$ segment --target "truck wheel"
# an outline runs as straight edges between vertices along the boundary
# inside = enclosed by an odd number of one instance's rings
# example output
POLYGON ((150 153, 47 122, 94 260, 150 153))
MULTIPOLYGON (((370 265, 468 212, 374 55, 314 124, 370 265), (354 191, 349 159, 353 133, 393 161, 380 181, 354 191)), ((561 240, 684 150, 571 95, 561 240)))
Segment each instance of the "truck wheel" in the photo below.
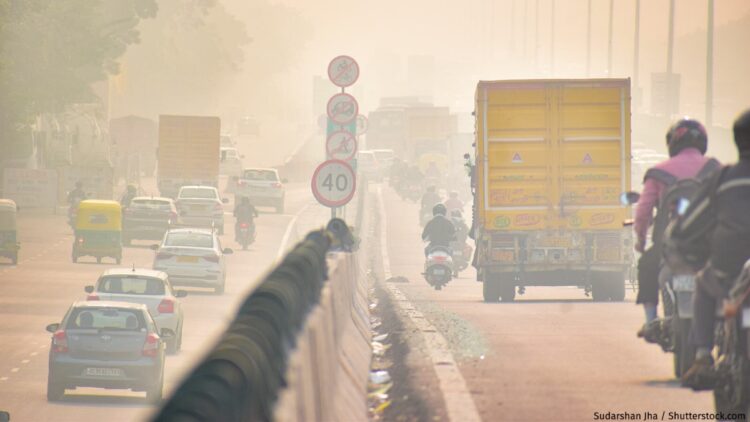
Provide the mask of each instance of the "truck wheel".
POLYGON ((483 297, 485 302, 491 303, 498 302, 499 298, 498 280, 490 278, 483 281, 483 297))
POLYGON ((624 276, 619 273, 615 273, 611 275, 608 283, 609 297, 611 301, 616 302, 620 302, 624 300, 626 292, 624 276))
POLYGON ((609 298, 608 285, 601 280, 594 280, 592 287, 592 298, 594 302, 603 302, 608 300, 609 298))
POLYGON ((498 288, 499 286, 499 292, 500 298, 502 302, 513 302, 515 298, 516 294, 516 286, 510 282, 500 282, 498 288))
POLYGON ((282 199, 275 207, 275 209, 276 213, 280 214, 284 213, 284 202, 282 199))

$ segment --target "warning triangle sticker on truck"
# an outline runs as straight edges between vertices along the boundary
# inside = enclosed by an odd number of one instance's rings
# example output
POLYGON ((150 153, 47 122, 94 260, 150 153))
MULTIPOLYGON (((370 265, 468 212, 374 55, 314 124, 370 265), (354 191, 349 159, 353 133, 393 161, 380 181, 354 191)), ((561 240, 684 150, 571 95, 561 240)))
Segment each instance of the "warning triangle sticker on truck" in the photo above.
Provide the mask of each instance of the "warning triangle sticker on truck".
POLYGON ((517 152, 513 155, 512 159, 512 163, 522 163, 523 161, 519 153, 517 152))
POLYGON ((591 153, 585 153, 585 154, 582 160, 582 164, 592 164, 593 162, 592 158, 590 154, 591 153))

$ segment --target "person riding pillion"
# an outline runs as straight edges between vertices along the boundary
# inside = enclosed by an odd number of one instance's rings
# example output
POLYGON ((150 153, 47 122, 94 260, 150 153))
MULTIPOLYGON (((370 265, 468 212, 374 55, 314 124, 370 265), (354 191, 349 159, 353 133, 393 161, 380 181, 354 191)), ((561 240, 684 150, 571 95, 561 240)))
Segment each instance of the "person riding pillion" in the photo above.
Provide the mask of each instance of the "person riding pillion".
POLYGON ((68 199, 68 204, 72 206, 76 206, 80 201, 85 200, 87 196, 83 188, 83 182, 77 181, 75 184, 75 189, 71 190, 68 194, 67 201, 68 199))
POLYGON ((451 242, 455 240, 456 234, 456 230, 453 224, 446 216, 447 210, 443 204, 438 204, 433 207, 433 217, 425 226, 422 233, 422 241, 429 241, 428 245, 425 249, 425 257, 431 248, 438 246, 449 248, 451 242))
POLYGON ((137 189, 134 185, 130 184, 126 187, 126 191, 121 198, 120 201, 122 207, 125 208, 129 207, 132 201, 137 195, 137 189))
POLYGON ((686 210, 669 232, 669 243, 674 246, 675 254, 693 270, 698 271, 694 296, 693 320, 690 341, 696 348, 695 361, 682 377, 683 384, 697 390, 711 389, 717 378, 711 354, 714 344, 714 332, 717 310, 717 302, 726 298, 735 281, 750 258, 750 108, 736 119, 733 127, 734 139, 740 158, 736 164, 724 167, 704 182, 686 210))
POLYGON ((673 185, 683 179, 705 177, 721 165, 714 159, 705 157, 708 143, 707 133, 702 123, 690 118, 683 118, 671 126, 666 135, 666 141, 670 158, 649 169, 644 176, 643 191, 637 204, 634 228, 636 239, 635 250, 642 253, 638 263, 638 287, 637 304, 642 304, 645 312, 646 322, 638 334, 644 336, 649 323, 657 318, 657 311, 659 296, 659 276, 662 258, 662 237, 667 221, 660 213, 668 213, 668 209, 659 209, 660 200, 663 194, 673 185), (645 250, 648 228, 652 226, 652 246, 645 250), (655 207, 657 209, 656 220, 653 214, 655 207))

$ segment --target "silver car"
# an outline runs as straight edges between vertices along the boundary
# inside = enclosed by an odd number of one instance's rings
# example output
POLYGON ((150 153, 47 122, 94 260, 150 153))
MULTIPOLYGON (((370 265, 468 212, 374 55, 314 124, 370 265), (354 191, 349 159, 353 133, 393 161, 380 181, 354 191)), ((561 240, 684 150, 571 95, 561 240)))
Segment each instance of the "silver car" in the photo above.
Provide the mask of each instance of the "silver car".
POLYGON ((203 287, 213 288, 217 294, 223 293, 225 288, 226 272, 225 255, 233 253, 231 248, 222 248, 219 237, 213 230, 188 228, 186 229, 173 229, 167 232, 161 244, 152 246, 156 253, 152 269, 167 273, 172 285, 203 287))
POLYGON ((241 176, 234 183, 235 203, 239 203, 241 197, 247 197, 254 206, 270 206, 274 207, 277 213, 284 213, 285 191, 284 184, 286 181, 279 178, 279 175, 276 169, 268 168, 248 168, 243 171, 241 176))
POLYGON ((224 230, 224 209, 223 204, 229 201, 221 198, 217 189, 211 186, 182 186, 179 191, 175 203, 181 219, 181 224, 186 226, 212 228, 223 234, 224 230))
POLYGON ((86 286, 84 290, 88 293, 87 301, 115 301, 144 304, 148 309, 158 328, 167 328, 173 331, 176 335, 167 341, 167 351, 174 354, 181 349, 184 316, 179 298, 187 296, 187 292, 183 290, 174 290, 166 273, 149 269, 123 268, 106 270, 99 278, 95 285, 86 286))

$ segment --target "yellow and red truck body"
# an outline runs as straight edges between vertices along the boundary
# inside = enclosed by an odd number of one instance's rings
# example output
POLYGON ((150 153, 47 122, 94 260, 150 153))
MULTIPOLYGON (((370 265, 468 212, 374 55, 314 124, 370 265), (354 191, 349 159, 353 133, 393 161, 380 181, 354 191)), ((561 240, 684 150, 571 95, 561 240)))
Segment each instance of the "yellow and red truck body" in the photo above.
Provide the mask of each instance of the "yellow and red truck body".
POLYGON ((596 300, 621 300, 624 295, 624 277, 632 262, 631 233, 621 225, 631 212, 620 204, 619 195, 630 190, 630 81, 626 79, 596 79, 592 80, 523 80, 479 82, 476 93, 475 206, 478 278, 485 283, 485 300, 513 299, 516 287, 540 285, 573 285, 592 290, 596 300))

